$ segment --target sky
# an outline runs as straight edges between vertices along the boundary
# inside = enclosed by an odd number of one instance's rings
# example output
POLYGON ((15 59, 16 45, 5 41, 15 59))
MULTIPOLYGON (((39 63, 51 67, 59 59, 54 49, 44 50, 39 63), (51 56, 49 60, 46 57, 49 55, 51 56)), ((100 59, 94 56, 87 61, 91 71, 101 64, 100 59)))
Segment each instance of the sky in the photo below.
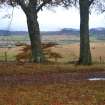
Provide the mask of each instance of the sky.
MULTIPOLYGON (((38 13, 38 21, 40 26, 40 30, 43 31, 48 31, 59 30, 63 28, 74 28, 79 29, 80 20, 79 11, 79 10, 74 8, 66 9, 59 7, 57 8, 52 8, 49 10, 45 8, 46 9, 44 9, 38 13)), ((17 30, 17 31, 22 30, 24 30, 22 31, 27 30, 27 26, 26 17, 24 13, 20 7, 15 7, 13 13, 13 18, 11 24, 12 25, 9 25, 11 20, 12 8, 8 7, 9 8, 4 8, 0 9, 0 29, 9 30, 17 30), (8 15, 9 18, 3 18, 8 15)), ((90 19, 89 24, 90 28, 103 27, 105 27, 105 14, 98 14, 93 12, 90 16, 90 19)))

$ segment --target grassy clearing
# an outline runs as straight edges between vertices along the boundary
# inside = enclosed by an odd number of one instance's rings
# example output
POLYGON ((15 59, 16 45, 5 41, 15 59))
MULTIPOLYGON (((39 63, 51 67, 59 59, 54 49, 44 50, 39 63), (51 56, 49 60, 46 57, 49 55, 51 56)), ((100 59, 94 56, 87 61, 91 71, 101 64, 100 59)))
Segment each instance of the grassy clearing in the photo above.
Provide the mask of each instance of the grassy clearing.
POLYGON ((72 82, 68 84, 56 84, 48 85, 26 86, 14 86, 0 87, 0 104, 3 105, 104 105, 105 103, 105 81, 101 81, 95 82, 97 81, 92 82, 86 81, 88 82, 79 81, 81 82, 74 83, 72 82))

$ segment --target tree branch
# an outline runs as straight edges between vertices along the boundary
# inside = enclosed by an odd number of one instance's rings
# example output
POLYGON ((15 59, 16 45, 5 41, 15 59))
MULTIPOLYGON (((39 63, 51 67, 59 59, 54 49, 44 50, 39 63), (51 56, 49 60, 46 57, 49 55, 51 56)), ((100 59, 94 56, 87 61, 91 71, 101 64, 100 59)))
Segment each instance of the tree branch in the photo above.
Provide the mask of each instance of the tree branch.
POLYGON ((27 9, 25 5, 24 4, 24 0, 17 0, 17 2, 21 7, 24 11, 26 14, 27 10, 27 9))
POLYGON ((90 0, 89 3, 89 7, 93 2, 94 0, 90 0))
POLYGON ((105 9, 103 9, 102 12, 103 14, 105 11, 105 9))
POLYGON ((36 12, 39 12, 42 8, 44 6, 52 0, 45 0, 47 1, 43 1, 42 5, 41 3, 40 5, 37 9, 36 12))

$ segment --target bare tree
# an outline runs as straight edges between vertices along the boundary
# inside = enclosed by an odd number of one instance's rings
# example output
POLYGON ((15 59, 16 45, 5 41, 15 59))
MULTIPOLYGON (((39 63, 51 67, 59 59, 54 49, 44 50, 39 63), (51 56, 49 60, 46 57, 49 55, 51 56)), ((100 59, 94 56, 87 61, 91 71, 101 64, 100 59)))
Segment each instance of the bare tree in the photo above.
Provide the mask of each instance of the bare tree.
POLYGON ((79 64, 82 64, 87 65, 92 63, 91 54, 90 48, 89 33, 89 9, 94 0, 79 0, 80 10, 80 53, 79 64))
POLYGON ((53 3, 53 5, 59 3, 57 4, 61 3, 59 1, 47 0, 0 0, 1 5, 2 3, 6 3, 12 6, 20 5, 26 16, 27 20, 28 30, 31 43, 32 53, 33 62, 40 63, 44 61, 44 57, 42 53, 41 45, 40 32, 39 24, 37 20, 38 16, 37 15, 38 13, 42 8, 43 7, 48 4, 52 5, 53 3))
POLYGON ((95 1, 91 4, 93 4, 91 7, 96 9, 94 10, 99 12, 97 13, 104 13, 105 11, 105 0, 93 0, 95 1))
POLYGON ((90 10, 94 8, 94 10, 97 10, 102 12, 100 13, 105 12, 105 0, 79 0, 80 12, 80 53, 79 64, 82 64, 87 65, 92 63, 92 61, 90 49, 89 33, 89 12, 92 11, 90 10))
MULTIPOLYGON (((80 9, 80 55, 78 63, 80 64, 87 65, 91 64, 92 62, 91 53, 90 48, 89 33, 89 11, 92 4, 93 4, 95 0, 74 0, 72 4, 75 6, 77 6, 78 5, 80 9)), ((69 3, 69 0, 68 1, 69 3)))
POLYGON ((43 56, 41 48, 41 44, 40 35, 39 25, 37 20, 37 16, 38 12, 42 9, 42 7, 48 4, 55 5, 64 5, 62 6, 67 7, 73 5, 77 6, 75 5, 78 3, 80 7, 80 53, 79 64, 86 64, 84 65, 91 64, 92 62, 90 49, 89 36, 89 10, 91 5, 98 1, 98 0, 1 0, 1 4, 4 1, 5 1, 11 4, 12 5, 18 5, 16 4, 20 5, 26 15, 27 19, 28 29, 30 37, 31 42, 32 52, 33 61, 38 63, 39 62, 43 62, 43 56))

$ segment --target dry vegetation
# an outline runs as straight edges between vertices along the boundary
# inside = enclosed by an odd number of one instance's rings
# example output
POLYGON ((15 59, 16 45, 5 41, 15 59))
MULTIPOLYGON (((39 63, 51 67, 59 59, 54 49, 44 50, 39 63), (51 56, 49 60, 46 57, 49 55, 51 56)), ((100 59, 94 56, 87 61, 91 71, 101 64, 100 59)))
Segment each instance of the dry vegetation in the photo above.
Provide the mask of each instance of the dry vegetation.
POLYGON ((101 81, 95 82, 97 81, 92 82, 86 81, 88 82, 81 81, 79 82, 75 82, 77 83, 72 82, 68 84, 58 84, 40 85, 22 86, 17 85, 13 86, 8 86, 0 87, 0 104, 3 105, 104 105, 105 103, 105 81, 101 81))
MULTIPOLYGON (((59 45, 55 45, 50 47, 46 49, 45 47, 44 50, 45 48, 44 52, 47 52, 44 54, 47 54, 47 59, 54 62, 56 61, 61 63, 68 63, 73 61, 77 61, 79 57, 79 43, 75 43, 73 44, 59 45), (57 57, 54 56, 57 55, 59 55, 57 60, 56 59, 57 57), (55 55, 52 57, 49 55, 55 55), (55 54, 50 54, 52 53, 57 53, 55 54), (49 59, 48 57, 49 56, 49 59)), ((0 48, 0 60, 5 60, 5 52, 7 52, 8 61, 11 60, 16 60, 16 58, 18 62, 20 59, 21 57, 22 59, 21 55, 25 56, 23 58, 27 57, 26 58, 25 60, 28 61, 30 58, 31 60, 31 52, 29 48, 25 53, 21 50, 24 50, 26 45, 24 46, 18 46, 15 48, 8 48, 10 49, 4 48, 0 48)), ((93 42, 95 43, 91 43, 91 47, 92 57, 94 63, 104 63, 105 61, 105 43, 103 42, 93 42)))
MULTIPOLYGON (((77 42, 76 44, 62 45, 57 45, 50 48, 49 49, 50 52, 53 52, 59 54, 61 57, 58 58, 58 62, 63 63, 68 63, 73 61, 77 61, 79 57, 79 45, 77 42)), ((98 63, 104 63, 105 61, 105 49, 104 51, 105 47, 105 43, 99 42, 95 42, 97 43, 91 43, 91 49, 93 62, 98 63)), ((53 59, 48 59, 50 60, 55 62, 55 61, 54 57, 53 59)))
MULTIPOLYGON (((83 81, 72 81, 67 84, 54 83, 52 84, 42 84, 20 85, 16 83, 14 84, 0 85, 0 104, 3 105, 104 105, 105 103, 105 81, 87 81, 81 80, 83 81)), ((40 72, 44 72, 46 75, 46 72, 54 72, 58 73, 65 72, 74 73, 86 72, 86 73, 90 72, 105 71, 105 65, 101 65, 85 66, 64 65, 44 65, 24 63, 20 64, 14 63, 5 63, 1 64, 0 62, 0 75, 22 75, 20 74, 28 75, 40 72)))
MULTIPOLYGON (((55 46, 57 44, 53 43, 43 43, 42 46, 43 53, 45 57, 45 59, 47 62, 49 57, 50 58, 55 59, 56 64, 58 59, 58 58, 62 58, 62 56, 58 53, 51 50, 51 48, 55 46)), ((22 44, 23 48, 24 49, 19 50, 22 52, 20 54, 19 52, 16 56, 16 61, 21 62, 28 62, 32 61, 31 47, 30 45, 25 45, 23 46, 22 44)))
POLYGON ((0 48, 0 61, 5 61, 5 52, 7 55, 7 60, 10 61, 8 60, 13 61, 15 60, 15 56, 19 53, 20 53, 24 46, 17 46, 13 48, 0 48))
POLYGON ((72 73, 76 72, 74 73, 85 72, 83 73, 88 72, 98 72, 105 71, 105 65, 103 64, 96 64, 89 66, 80 66, 69 64, 43 64, 27 63, 0 63, 0 75, 19 75, 23 74, 28 75, 38 73, 72 73))
MULTIPOLYGON (((42 84, 20 85, 16 83, 14 84, 9 84, 9 83, 6 85, 0 84, 0 105, 105 105, 105 81, 91 81, 84 80, 80 81, 72 81, 67 84, 68 83, 56 83, 50 84, 52 83, 46 84, 42 84)), ((72 44, 68 45, 61 45, 51 46, 51 48, 47 48, 48 52, 52 52, 56 53, 52 55, 60 54, 58 55, 60 55, 58 59, 56 60, 56 56, 55 58, 47 58, 51 61, 55 62, 55 63, 51 64, 37 64, 21 62, 15 62, 11 63, 11 62, 0 63, 0 76, 10 76, 29 75, 33 75, 39 73, 45 73, 43 74, 52 73, 75 73, 77 76, 79 73, 83 73, 87 74, 91 72, 93 73, 100 72, 105 73, 105 65, 103 64, 94 64, 90 66, 81 66, 70 64, 68 64, 72 61, 76 61, 78 59, 79 55, 79 44, 72 44), (59 62, 60 63, 56 63, 57 62, 55 61, 59 62)), ((105 61, 105 43, 98 42, 100 43, 91 43, 91 48, 93 61, 96 62, 104 63, 105 61)), ((7 49, 1 48, 0 51, 0 55, 4 54, 6 51, 9 57, 13 56, 14 57, 18 54, 22 54, 25 47, 23 46, 18 46, 15 48, 11 48, 7 49)), ((11 58, 14 59, 16 58, 11 58)))
MULTIPOLYGON (((79 57, 79 44, 72 44, 68 45, 59 45, 52 48, 52 51, 54 51, 60 54, 62 54, 60 55, 64 57, 58 61, 61 62, 66 62, 77 61, 79 57)), ((105 43, 103 42, 98 42, 96 43, 91 43, 91 49, 93 62, 94 62, 97 63, 95 62, 100 63, 105 63, 105 43)))

